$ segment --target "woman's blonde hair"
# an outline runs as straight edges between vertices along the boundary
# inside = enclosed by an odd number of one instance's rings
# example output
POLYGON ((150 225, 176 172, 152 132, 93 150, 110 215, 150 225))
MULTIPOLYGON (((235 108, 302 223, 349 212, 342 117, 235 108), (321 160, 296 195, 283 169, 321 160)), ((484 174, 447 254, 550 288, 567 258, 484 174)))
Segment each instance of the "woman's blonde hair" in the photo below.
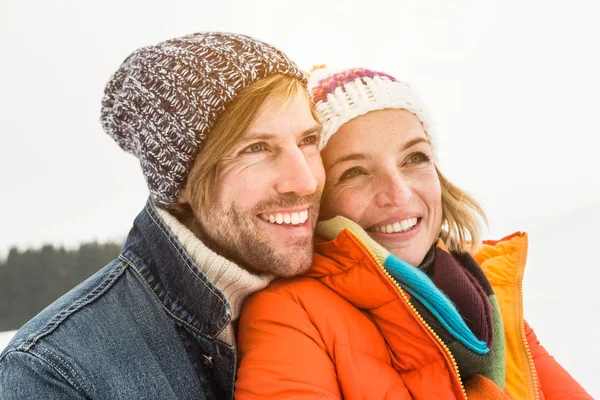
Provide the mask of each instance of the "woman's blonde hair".
POLYGON ((435 168, 439 179, 442 192, 442 228, 441 237, 450 251, 473 252, 477 250, 481 243, 481 222, 487 224, 487 220, 484 212, 482 208, 474 198, 451 183, 440 171, 437 164, 435 168))
MULTIPOLYGON (((450 251, 469 252, 474 252, 480 247, 481 243, 482 223, 487 225, 487 219, 483 209, 473 197, 450 182, 441 172, 437 163, 437 157, 434 157, 435 163, 435 169, 441 186, 442 216, 442 225, 440 236, 450 251)), ((435 150, 431 136, 427 130, 425 130, 425 135, 433 153, 435 154, 435 150)))
POLYGON ((314 118, 318 121, 308 94, 299 80, 285 75, 277 74, 262 79, 248 86, 232 101, 218 118, 193 164, 182 192, 185 200, 175 204, 168 210, 180 220, 193 217, 194 211, 201 214, 206 208, 211 199, 217 175, 217 167, 219 162, 244 135, 263 103, 271 96, 279 96, 283 103, 290 102, 298 92, 305 93, 314 118))

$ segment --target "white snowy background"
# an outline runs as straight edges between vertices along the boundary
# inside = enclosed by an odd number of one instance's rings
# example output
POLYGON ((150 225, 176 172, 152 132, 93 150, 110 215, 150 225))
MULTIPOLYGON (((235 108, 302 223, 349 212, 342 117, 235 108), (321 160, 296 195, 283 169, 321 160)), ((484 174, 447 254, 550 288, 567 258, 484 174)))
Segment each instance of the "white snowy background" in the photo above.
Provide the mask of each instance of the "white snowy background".
MULTIPOLYGON (((204 30, 234 31, 249 34, 277 45, 305 69, 324 63, 332 67, 364 66, 386 71, 411 83, 430 108, 437 123, 439 157, 446 176, 481 200, 489 218, 488 238, 499 238, 518 230, 530 233, 529 261, 524 284, 526 317, 545 346, 594 396, 600 396, 600 303, 598 296, 600 260, 597 233, 600 222, 600 158, 598 149, 600 93, 600 2, 593 0, 449 0, 343 1, 324 0, 286 1, 235 1, 21 0, 0 2, 0 184, 0 258, 14 245, 22 249, 48 243, 71 247, 84 240, 122 240, 145 201, 147 191, 136 160, 120 150, 103 132, 98 121, 103 88, 109 77, 134 49, 176 36, 204 30)), ((0 334, 0 349, 11 334, 0 334)))

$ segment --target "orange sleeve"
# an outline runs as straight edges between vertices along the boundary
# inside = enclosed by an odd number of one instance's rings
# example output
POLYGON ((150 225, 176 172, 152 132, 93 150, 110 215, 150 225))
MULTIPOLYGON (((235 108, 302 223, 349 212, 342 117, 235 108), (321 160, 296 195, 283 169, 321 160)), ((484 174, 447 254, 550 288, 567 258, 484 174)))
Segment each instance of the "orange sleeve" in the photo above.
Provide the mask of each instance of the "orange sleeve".
POLYGON ((238 330, 238 344, 239 366, 235 389, 236 400, 261 399, 341 399, 335 367, 329 356, 321 336, 303 307, 289 295, 267 290, 256 294, 246 304, 241 315, 238 330))
POLYGON ((540 384, 540 388, 546 400, 571 399, 593 399, 584 389, 546 350, 540 343, 535 333, 529 325, 525 321, 525 330, 526 336, 531 352, 540 384))

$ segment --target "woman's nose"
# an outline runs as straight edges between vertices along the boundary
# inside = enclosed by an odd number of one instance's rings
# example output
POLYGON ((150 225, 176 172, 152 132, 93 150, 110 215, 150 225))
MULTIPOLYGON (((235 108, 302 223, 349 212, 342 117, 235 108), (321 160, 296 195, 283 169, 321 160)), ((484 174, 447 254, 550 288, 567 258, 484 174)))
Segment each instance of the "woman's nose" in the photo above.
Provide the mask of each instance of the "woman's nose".
POLYGON ((380 207, 401 207, 407 204, 412 195, 412 191, 408 182, 402 174, 396 171, 385 174, 386 175, 381 178, 377 189, 376 200, 376 204, 380 207))

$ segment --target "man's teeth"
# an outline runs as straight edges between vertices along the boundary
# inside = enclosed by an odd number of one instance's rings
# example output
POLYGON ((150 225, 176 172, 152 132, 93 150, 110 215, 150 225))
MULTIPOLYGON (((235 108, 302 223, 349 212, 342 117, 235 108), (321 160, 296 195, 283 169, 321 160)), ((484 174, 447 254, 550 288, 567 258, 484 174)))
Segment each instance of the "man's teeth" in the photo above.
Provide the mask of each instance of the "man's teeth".
POLYGON ((376 232, 387 233, 393 233, 404 232, 409 230, 414 227, 417 223, 417 218, 413 217, 393 224, 386 225, 373 228, 371 230, 376 232))
POLYGON ((303 210, 305 211, 291 213, 259 214, 260 218, 267 222, 275 224, 287 224, 296 225, 303 224, 307 221, 308 217, 308 210, 303 210))

